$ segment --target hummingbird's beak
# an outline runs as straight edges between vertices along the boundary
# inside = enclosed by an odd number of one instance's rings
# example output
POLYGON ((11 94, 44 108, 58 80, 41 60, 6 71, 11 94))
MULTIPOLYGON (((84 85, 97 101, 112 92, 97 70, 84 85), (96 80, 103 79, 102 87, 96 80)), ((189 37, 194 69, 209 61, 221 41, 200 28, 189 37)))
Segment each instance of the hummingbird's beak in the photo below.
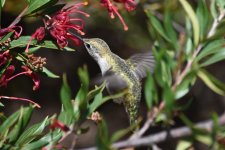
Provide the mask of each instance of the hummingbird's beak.
POLYGON ((84 42, 82 37, 81 37, 70 31, 68 31, 71 35, 76 37, 77 38, 81 41, 84 42))

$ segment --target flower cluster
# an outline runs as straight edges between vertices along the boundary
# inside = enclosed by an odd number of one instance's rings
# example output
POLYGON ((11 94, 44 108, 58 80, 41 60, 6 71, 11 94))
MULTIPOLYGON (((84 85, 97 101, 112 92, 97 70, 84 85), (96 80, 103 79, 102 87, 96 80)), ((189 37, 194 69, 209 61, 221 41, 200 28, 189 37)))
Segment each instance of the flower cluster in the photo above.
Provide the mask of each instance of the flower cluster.
POLYGON ((80 18, 75 18, 71 16, 74 13, 78 13, 87 17, 89 17, 89 14, 77 9, 84 5, 87 5, 87 2, 83 2, 85 3, 79 3, 67 8, 63 9, 58 12, 52 17, 46 15, 46 18, 44 19, 43 20, 45 27, 41 27, 36 30, 36 31, 32 36, 28 45, 27 44, 26 52, 28 52, 29 45, 32 40, 32 39, 36 39, 37 41, 41 41, 45 36, 46 29, 48 32, 49 30, 50 35, 54 38, 56 39, 57 43, 60 48, 63 48, 68 45, 68 39, 72 40, 76 45, 79 45, 81 43, 80 39, 70 34, 69 31, 74 31, 81 35, 83 35, 85 34, 83 30, 84 30, 84 21, 80 18))
MULTIPOLYGON (((121 15, 120 15, 116 6, 109 0, 101 0, 100 3, 106 8, 107 8, 108 11, 111 18, 114 19, 115 17, 115 15, 117 15, 124 27, 125 32, 127 29, 128 31, 128 27, 125 22, 121 15)), ((136 8, 136 4, 134 0, 114 0, 115 2, 122 3, 124 4, 125 8, 127 11, 131 11, 135 9, 136 8)))
MULTIPOLYGON (((0 75, 0 87, 6 87, 8 84, 8 82, 19 76, 24 75, 28 76, 32 79, 34 83, 33 90, 37 90, 38 89, 40 85, 40 81, 36 73, 35 73, 26 65, 21 66, 21 72, 17 73, 15 73, 15 66, 12 64, 13 56, 11 55, 9 50, 5 51, 0 54, 0 68, 2 68, 2 71, 0 75)), ((26 101, 34 104, 35 106, 40 107, 38 104, 30 100, 24 98, 12 97, 4 96, 0 96, 0 99, 5 98, 3 99, 17 100, 26 101)), ((27 64, 32 64, 31 58, 29 58, 27 64)), ((42 61, 42 63, 44 59, 41 59, 42 61)), ((40 59, 38 56, 39 60, 41 60, 40 59)), ((38 63, 37 61, 36 63, 38 63)))

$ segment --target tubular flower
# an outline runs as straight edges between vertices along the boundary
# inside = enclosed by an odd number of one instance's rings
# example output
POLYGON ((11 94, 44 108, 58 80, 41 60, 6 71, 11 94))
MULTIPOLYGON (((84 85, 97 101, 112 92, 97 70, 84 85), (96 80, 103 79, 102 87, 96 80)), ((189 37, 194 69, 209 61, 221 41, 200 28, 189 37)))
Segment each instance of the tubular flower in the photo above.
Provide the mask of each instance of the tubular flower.
MULTIPOLYGON (((125 31, 128 30, 128 27, 125 22, 121 15, 119 13, 117 7, 113 5, 113 3, 109 0, 101 0, 100 3, 106 8, 107 8, 108 11, 111 18, 114 19, 116 14, 123 25, 125 31)), ((120 3, 124 3, 125 7, 127 11, 131 11, 135 9, 136 7, 136 5, 134 1, 132 0, 113 0, 116 2, 120 3)))
POLYGON ((11 79, 10 79, 12 76, 15 70, 15 67, 13 65, 9 65, 11 66, 8 66, 4 73, 1 75, 0 82, 0 87, 4 86, 5 87, 6 87, 8 83, 11 79))
POLYGON ((71 129, 69 127, 60 121, 56 119, 53 119, 51 125, 50 124, 50 129, 55 130, 57 128, 58 128, 65 132, 67 132, 71 129))
POLYGON ((32 78, 30 79, 32 79, 34 83, 33 90, 37 90, 39 88, 40 82, 40 81, 37 75, 30 69, 26 66, 22 66, 22 69, 25 70, 17 74, 13 75, 13 74, 15 71, 15 67, 12 65, 11 65, 7 67, 5 71, 1 76, 0 81, 0 87, 4 86, 6 87, 8 83, 8 82, 17 77, 22 75, 26 75, 30 77, 32 78))
POLYGON ((14 32, 14 39, 18 39, 19 38, 21 34, 23 29, 22 28, 21 26, 13 26, 11 27, 0 29, 0 38, 1 38, 10 32, 14 32), (15 30, 17 29, 20 31, 15 30))
POLYGON ((11 56, 8 49, 7 51, 6 51, 1 54, 0 55, 0 67, 5 64, 5 63, 11 59, 11 56))
POLYGON ((34 83, 33 90, 37 90, 38 89, 40 85, 40 81, 38 76, 36 76, 38 75, 34 73, 31 69, 26 66, 25 66, 20 67, 24 70, 24 74, 28 76, 32 79, 34 83))
POLYGON ((78 34, 83 35, 85 34, 83 30, 84 30, 84 23, 83 19, 79 18, 75 18, 71 16, 73 13, 77 13, 83 15, 87 17, 89 17, 89 14, 86 13, 77 9, 81 7, 82 6, 87 5, 87 2, 83 2, 85 3, 79 3, 67 8, 63 9, 58 12, 52 17, 46 15, 46 19, 45 17, 43 20, 45 27, 41 27, 36 30, 36 31, 32 36, 28 45, 27 44, 26 52, 28 52, 29 45, 32 40, 32 39, 36 39, 39 41, 40 41, 44 38, 45 34, 45 30, 48 30, 51 36, 56 39, 57 43, 60 48, 63 48, 68 45, 68 39, 72 40, 76 45, 79 45, 81 43, 79 39, 73 36, 69 33, 69 30, 73 30, 78 33, 78 34))

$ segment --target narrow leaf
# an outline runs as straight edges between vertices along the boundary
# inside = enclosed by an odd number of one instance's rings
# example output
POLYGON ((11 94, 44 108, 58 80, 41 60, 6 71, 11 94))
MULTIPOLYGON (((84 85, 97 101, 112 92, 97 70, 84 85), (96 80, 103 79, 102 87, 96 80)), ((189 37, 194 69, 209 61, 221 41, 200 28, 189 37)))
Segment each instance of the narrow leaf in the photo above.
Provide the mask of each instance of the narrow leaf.
POLYGON ((23 145, 29 143, 39 136, 40 136, 44 129, 47 125, 49 122, 48 117, 47 117, 40 123, 36 123, 38 124, 33 125, 20 135, 19 139, 17 140, 15 144, 18 145, 23 145))
POLYGON ((147 15, 151 23, 154 28, 163 38, 169 42, 171 42, 170 38, 165 34, 165 29, 164 31, 163 27, 158 19, 154 16, 152 14, 150 10, 146 10, 147 15))
POLYGON ((225 84, 220 81, 206 71, 202 69, 200 70, 199 70, 197 74, 200 79, 202 79, 203 82, 212 90, 216 93, 224 96, 225 94, 225 84))
POLYGON ((44 66, 42 72, 48 76, 48 77, 53 78, 59 78, 59 76, 55 74, 50 71, 45 67, 44 66))
POLYGON ((187 14, 191 20, 192 24, 194 37, 194 42, 196 46, 199 42, 200 32, 200 28, 197 16, 196 15, 190 4, 185 0, 179 0, 185 10, 187 14))
MULTIPOLYGON (((63 76, 63 84, 61 88, 60 93, 61 101, 63 105, 63 109, 64 107, 65 111, 68 111, 72 113, 73 112, 73 108, 71 100, 72 98, 72 93, 67 81, 66 75, 64 73, 63 76)), ((72 115, 71 113, 70 115, 72 115)))

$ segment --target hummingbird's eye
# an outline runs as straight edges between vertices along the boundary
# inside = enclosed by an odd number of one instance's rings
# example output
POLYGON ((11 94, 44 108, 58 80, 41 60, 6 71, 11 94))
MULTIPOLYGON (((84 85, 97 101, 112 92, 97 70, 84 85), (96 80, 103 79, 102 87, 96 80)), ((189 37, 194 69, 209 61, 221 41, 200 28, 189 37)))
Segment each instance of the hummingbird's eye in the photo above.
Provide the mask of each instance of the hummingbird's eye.
POLYGON ((91 45, 87 43, 86 42, 86 46, 89 50, 91 47, 91 45))

